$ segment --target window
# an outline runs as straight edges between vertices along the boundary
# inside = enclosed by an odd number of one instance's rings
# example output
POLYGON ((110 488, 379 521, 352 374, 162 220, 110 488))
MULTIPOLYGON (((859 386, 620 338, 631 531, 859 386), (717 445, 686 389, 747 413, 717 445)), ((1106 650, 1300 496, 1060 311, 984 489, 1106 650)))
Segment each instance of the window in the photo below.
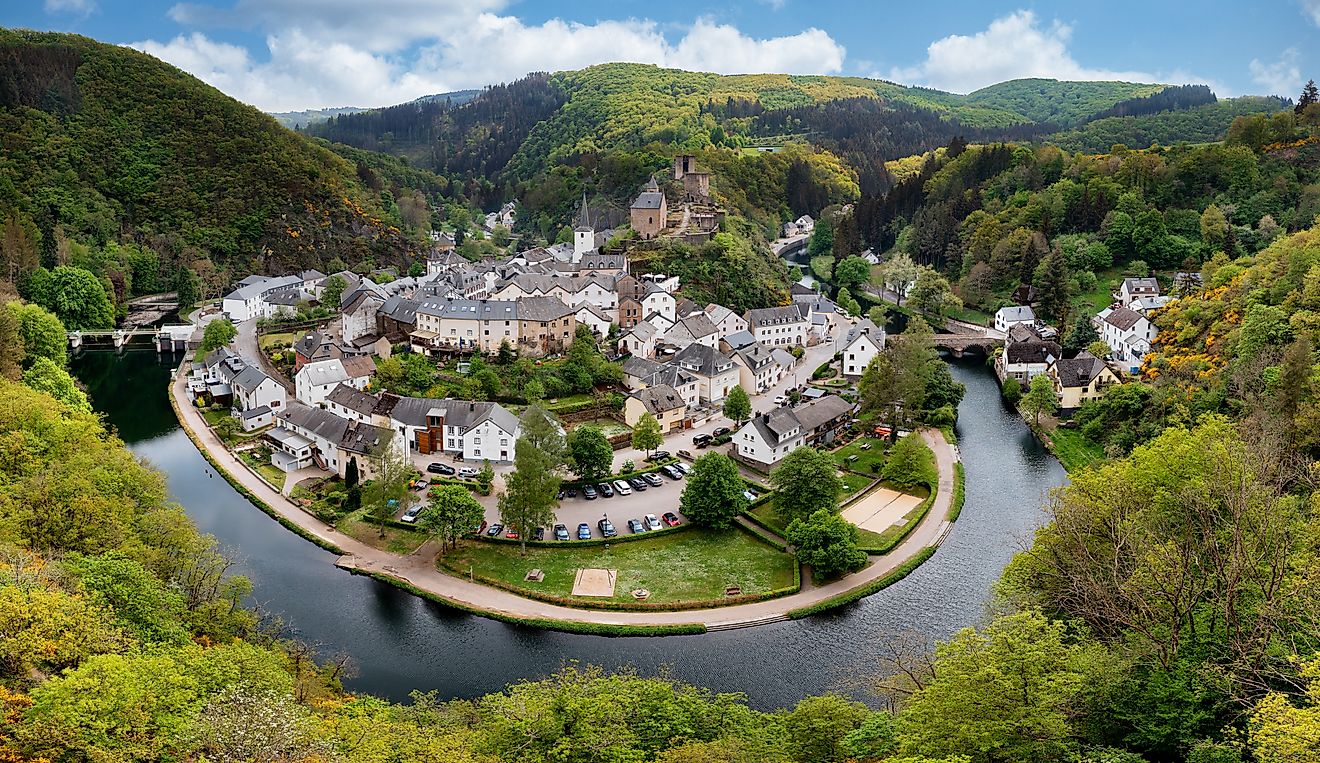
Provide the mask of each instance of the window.
POLYGON ((478 437, 474 437, 473 440, 473 444, 476 445, 480 445, 482 440, 478 437))

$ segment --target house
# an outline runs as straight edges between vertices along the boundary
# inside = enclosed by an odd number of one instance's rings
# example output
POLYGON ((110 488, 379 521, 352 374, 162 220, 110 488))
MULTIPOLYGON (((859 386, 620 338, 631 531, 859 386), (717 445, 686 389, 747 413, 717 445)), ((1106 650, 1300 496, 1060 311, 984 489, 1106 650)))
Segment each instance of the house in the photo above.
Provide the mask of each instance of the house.
POLYGON ((1028 306, 1036 304, 1039 299, 1038 289, 1032 285, 1026 284, 1020 284, 1014 291, 1011 296, 1011 300, 1017 305, 1028 306))
POLYGON ((313 465, 340 474, 339 445, 348 428, 349 421, 330 412, 294 401, 275 417, 277 426, 265 435, 276 446, 271 458, 272 464, 286 471, 313 465), (298 435, 300 439, 290 438, 288 433, 298 435), (300 455, 305 449, 306 456, 300 455))
POLYGON ((278 427, 266 433, 266 438, 272 444, 271 463, 285 473, 313 466, 313 441, 289 429, 278 427))
POLYGON ((683 429, 687 405, 681 394, 669 385, 662 384, 630 392, 625 399, 624 408, 624 421, 629 426, 635 426, 642 416, 649 413, 659 421, 662 432, 666 433, 683 429))
POLYGON ((313 330, 295 341, 293 345, 295 356, 295 373, 309 363, 341 358, 344 354, 334 337, 318 330, 313 330))
POLYGON ((1056 342, 1035 338, 1031 338, 1024 341, 1007 342, 1002 352, 995 360, 996 371, 1001 379, 1014 378, 1024 387, 1035 377, 1046 373, 1049 367, 1063 356, 1060 345, 1056 342))
POLYGON ((757 342, 734 351, 732 358, 739 368, 739 386, 753 395, 762 393, 782 380, 787 367, 783 365, 776 359, 774 351, 757 342))
POLYGON ((646 316, 657 313, 663 316, 672 323, 677 320, 677 301, 673 294, 665 290, 657 284, 650 283, 645 286, 644 294, 641 299, 642 314, 646 316))
POLYGON ((373 282, 364 278, 352 291, 344 294, 340 304, 341 316, 341 329, 340 336, 342 343, 355 344, 359 339, 375 334, 377 327, 377 315, 387 298, 373 282))
POLYGON ((295 316, 300 306, 309 301, 309 295, 300 288, 291 288, 270 293, 261 300, 259 317, 269 319, 290 319, 295 316))
POLYGON ((745 330, 726 335, 721 339, 719 349, 723 352, 728 353, 732 353, 740 349, 757 343, 755 336, 749 331, 745 330))
POLYGON ((584 303, 576 308, 575 318, 578 325, 586 325, 598 336, 605 337, 609 332, 614 321, 611 315, 595 305, 588 303, 584 303))
POLYGON ((619 342, 619 350, 640 358, 650 358, 655 354, 656 344, 659 334, 655 326, 646 322, 642 322, 635 325, 621 336, 619 342))
POLYGON ((860 377, 871 362, 884 348, 886 340, 886 331, 868 319, 864 319, 851 329, 841 350, 841 365, 843 375, 851 377, 860 377))
POLYGON ((720 337, 724 337, 748 330, 748 323, 744 318, 731 309, 715 303, 710 303, 702 310, 717 329, 720 337))
POLYGON ((344 384, 357 389, 364 389, 375 371, 374 363, 368 358, 353 356, 309 363, 295 374, 295 398, 309 407, 324 407, 327 396, 337 385, 344 384))
MULTIPOLYGON (((264 408, 268 411, 277 411, 287 403, 287 393, 284 387, 254 365, 245 368, 229 382, 233 392, 233 405, 236 411, 243 412, 264 408)), ((271 422, 267 421, 261 424, 255 424, 250 428, 254 429, 271 422)))
POLYGON ((529 297, 515 301, 452 299, 424 299, 418 303, 416 328, 410 335, 410 341, 415 350, 428 354, 438 351, 466 351, 479 350, 488 354, 496 353, 502 343, 507 342, 529 356, 540 356, 564 351, 571 342, 576 330, 576 319, 573 309, 555 297, 529 297))
POLYGON ((672 363, 697 378, 700 390, 699 394, 702 402, 717 403, 721 402, 732 388, 739 385, 739 368, 732 359, 709 346, 693 343, 678 352, 674 357, 672 363))
POLYGON ((1148 317, 1155 311, 1166 306, 1174 300, 1172 296, 1165 295, 1150 297, 1140 297, 1132 301, 1128 306, 1130 309, 1148 317))
POLYGON ((641 239, 651 239, 657 237, 666 226, 667 211, 667 201, 664 194, 659 188, 653 177, 646 185, 643 190, 630 206, 630 223, 641 239))
POLYGON ((406 342, 408 335, 416 329, 416 311, 419 304, 416 300, 395 295, 386 300, 380 308, 376 316, 376 333, 381 337, 392 343, 406 342))
POLYGON ((1144 297, 1158 297, 1160 293, 1158 283, 1154 277, 1144 277, 1142 278, 1125 278, 1120 286, 1119 295, 1119 301, 1122 305, 1127 306, 1137 299, 1144 297))
POLYGON ((276 292, 291 290, 296 291, 302 287, 303 281, 299 276, 266 277, 253 275, 243 279, 238 287, 222 298, 222 310, 231 321, 240 322, 264 316, 266 310, 265 299, 276 292))
POLYGON ((793 303, 811 303, 820 298, 820 293, 814 288, 810 287, 798 282, 796 282, 790 285, 790 296, 793 303))
POLYGON ((1086 402, 1100 398, 1107 387, 1118 382, 1118 378, 1104 361, 1084 350, 1072 359, 1059 359, 1047 369, 1047 375, 1054 387, 1059 400, 1060 414, 1069 414, 1086 402))
POLYGON ((796 236, 810 234, 814 229, 814 219, 809 215, 803 215, 793 221, 784 224, 783 229, 783 238, 789 238, 796 236))
POLYGON ((634 391, 656 386, 668 386, 677 391, 688 407, 694 408, 700 405, 702 386, 698 377, 674 363, 664 364, 638 357, 629 357, 623 364, 625 387, 634 391))
POLYGON ((244 359, 227 347, 220 347, 207 354, 202 361, 193 364, 190 371, 189 390, 191 394, 203 394, 211 387, 218 384, 228 385, 232 378, 246 367, 244 359))
POLYGON ((667 342, 681 349, 695 343, 704 345, 713 350, 717 348, 719 343, 719 330, 703 312, 699 312, 693 315, 680 319, 664 333, 664 337, 667 342))
POLYGON ((798 447, 831 443, 839 432, 848 425, 855 409, 855 405, 836 395, 826 395, 794 409, 787 406, 756 416, 736 432, 733 439, 735 455, 763 468, 772 467, 798 447))
POLYGON ((769 346, 790 346, 805 345, 810 326, 809 317, 795 305, 791 306, 747 310, 744 317, 755 340, 769 346))
POLYGON ((364 423, 372 423, 376 421, 374 414, 380 400, 376 396, 340 382, 327 396, 325 402, 325 409, 343 418, 364 423))
POLYGON ((1143 314, 1127 307, 1107 308, 1097 315, 1097 327, 1102 339, 1110 348, 1110 356, 1131 373, 1137 373, 1143 358, 1150 350, 1150 344, 1154 341, 1157 331, 1153 323, 1143 314))
POLYGON ((994 328, 998 331, 1007 333, 1012 326, 1018 324, 1034 325, 1036 318, 1034 312, 1030 306, 1024 305, 1001 307, 994 315, 994 328))
POLYGON ((383 393, 372 417, 379 425, 386 425, 399 435, 406 452, 416 451, 423 454, 442 452, 453 454, 469 461, 510 462, 513 458, 515 444, 520 432, 520 422, 511 412, 496 403, 445 399, 401 397, 383 393))

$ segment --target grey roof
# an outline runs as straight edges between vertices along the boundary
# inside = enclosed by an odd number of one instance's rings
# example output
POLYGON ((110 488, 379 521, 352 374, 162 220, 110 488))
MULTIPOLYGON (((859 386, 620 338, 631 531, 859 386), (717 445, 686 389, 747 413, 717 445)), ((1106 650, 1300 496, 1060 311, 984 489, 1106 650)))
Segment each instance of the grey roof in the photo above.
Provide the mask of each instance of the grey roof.
POLYGON ((612 324, 616 320, 608 312, 596 305, 585 302, 574 308, 575 314, 585 310, 589 312, 599 319, 612 324))
POLYGON ((1007 333, 1006 344, 1038 340, 1042 338, 1037 330, 1031 325, 1024 323, 1016 323, 1009 328, 1007 333))
POLYGON ((996 317, 1002 314, 1006 321, 1034 321, 1035 317, 1034 312, 1030 306, 1006 306, 997 311, 996 317))
POLYGON ((1022 363, 1033 364, 1046 364, 1061 357, 1062 353, 1060 345, 1055 342, 1036 339, 1011 343, 1005 347, 1005 358, 1007 363, 1014 364, 1022 363))
POLYGON ((266 433, 266 437, 280 445, 297 450, 311 445, 311 441, 299 434, 291 430, 280 427, 276 427, 266 433))
POLYGON ((309 269, 300 272, 296 275, 305 282, 321 282, 327 275, 315 269, 309 269))
POLYGON ((1127 307, 1119 307, 1112 310, 1105 316, 1104 321, 1123 331, 1128 331, 1140 321, 1144 316, 1137 312, 1127 307))
POLYGON ((678 321, 688 332, 691 336, 697 339, 715 334, 718 334, 718 329, 705 313, 699 312, 688 316, 678 321))
POLYGON ((296 306, 306 300, 306 295, 299 289, 289 289, 276 292, 265 297, 267 304, 286 306, 296 306))
POLYGON ((294 401, 276 416, 280 421, 310 432, 323 439, 336 444, 340 442, 348 426, 348 420, 326 410, 313 407, 294 401))
POLYGON ((791 432, 801 430, 801 425, 791 408, 784 406, 752 419, 752 423, 761 435, 763 439, 773 447, 777 447, 791 432))
POLYGON ((710 303, 704 308, 704 312, 713 323, 720 323, 731 315, 736 315, 733 310, 717 303, 710 303))
POLYGON ((759 343, 754 343, 735 351, 736 356, 741 359, 749 370, 756 372, 775 362, 772 351, 759 343))
POLYGON ((804 322, 804 316, 797 306, 783 306, 748 310, 745 317, 751 327, 758 327, 770 325, 778 325, 804 322))
POLYGON ((742 330, 728 335, 724 337, 724 341, 734 350, 753 344, 757 341, 752 333, 746 330, 742 330))
POLYGON ((657 416, 676 409, 685 408, 686 404, 685 400, 672 386, 665 384, 659 384, 629 394, 641 402, 648 411, 657 416))
POLYGON ((332 390, 326 398, 328 402, 332 402, 366 416, 371 416, 378 403, 378 399, 374 396, 356 389, 348 385, 341 383, 332 390))
POLYGON ((663 367, 663 365, 652 360, 635 356, 631 356, 622 363, 622 369, 625 375, 640 378, 644 378, 660 371, 663 367))
POLYGON ((296 276, 267 277, 261 276, 250 276, 240 281, 240 286, 224 297, 229 299, 247 300, 274 291, 301 286, 302 280, 296 276))
POLYGON ((1148 291, 1158 293, 1159 289, 1157 280, 1152 277, 1143 277, 1139 278, 1125 278, 1122 285, 1126 287, 1129 293, 1137 291, 1148 291))
POLYGON ((368 454, 381 445, 389 442, 393 435, 391 430, 360 422, 349 422, 338 443, 339 447, 346 451, 361 454, 368 454))
POLYGON ((1106 366, 1104 362, 1088 352, 1084 351, 1072 359, 1061 359, 1056 362, 1054 368, 1061 385, 1065 387, 1086 387, 1103 372, 1106 366))
POLYGON ((547 321, 556 320, 575 313, 575 309, 567 305, 557 298, 548 296, 538 296, 536 297, 526 297, 517 301, 520 316, 523 320, 536 321, 547 321))
POLYGON ((829 422, 853 411, 854 405, 845 399, 836 395, 828 395, 817 400, 812 401, 799 407, 794 412, 803 429, 809 432, 816 429, 829 422))
POLYGON ((268 405, 262 405, 240 412, 240 418, 246 420, 256 418, 265 415, 270 414, 271 410, 268 405))
POLYGON ((386 300, 380 308, 379 313, 400 323, 412 325, 416 323, 416 315, 419 302, 399 295, 395 295, 386 300))
POLYGON ((868 319, 862 319, 859 323, 851 328, 846 337, 844 345, 845 349, 862 336, 867 336, 879 346, 883 346, 885 342, 886 334, 884 329, 868 319))
POLYGON ((517 433, 519 425, 517 417, 497 403, 430 398, 398 397, 391 395, 388 403, 382 395, 382 401, 388 409, 388 415, 394 420, 409 426, 426 427, 430 416, 444 418, 444 425, 470 428, 490 419, 506 432, 517 433))
POLYGON ((790 287, 790 295, 794 296, 817 295, 817 290, 811 287, 806 286, 800 283, 795 282, 790 287))
POLYGON ((652 339, 657 335, 658 331, 654 325, 648 322, 640 322, 627 331, 628 334, 633 334, 640 338, 644 341, 648 341, 652 339))
POLYGON ((416 308, 417 313, 449 319, 484 320, 518 320, 518 301, 461 299, 423 299, 416 308))
POLYGON ((664 200, 664 194, 658 191, 645 191, 638 195, 631 205, 630 209, 659 209, 664 200))
POLYGON ((687 370, 705 377, 711 377, 728 370, 734 366, 732 359, 717 350, 704 345, 694 343, 680 351, 673 357, 673 362, 687 370))
POLYGON ((250 392, 256 389, 265 381, 273 381, 272 379, 255 366, 248 366, 231 380, 231 384, 235 387, 244 392, 250 392))

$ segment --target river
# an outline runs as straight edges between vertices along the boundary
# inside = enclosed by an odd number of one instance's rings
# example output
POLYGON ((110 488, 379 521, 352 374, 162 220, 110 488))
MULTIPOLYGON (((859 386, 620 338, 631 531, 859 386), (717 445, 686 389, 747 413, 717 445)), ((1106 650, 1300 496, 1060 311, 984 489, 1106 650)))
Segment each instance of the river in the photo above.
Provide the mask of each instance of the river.
POLYGON ((612 638, 564 634, 505 624, 448 609, 368 578, 335 569, 334 556, 284 529, 215 476, 176 421, 166 393, 172 362, 149 351, 87 352, 71 361, 72 370, 88 387, 92 402, 135 453, 164 472, 170 493, 200 528, 233 552, 255 588, 250 605, 282 619, 296 637, 315 645, 322 655, 349 654, 357 674, 346 682, 349 689, 405 701, 412 690, 437 691, 442 698, 480 696, 524 678, 541 677, 570 660, 613 668, 631 666, 648 675, 666 667, 672 676, 722 692, 744 692, 755 707, 769 709, 791 705, 804 696, 834 690, 866 698, 859 678, 874 670, 876 643, 908 630, 939 639, 982 619, 991 584, 1040 519, 1046 492, 1065 481, 1065 473, 1022 423, 1001 404, 993 375, 977 357, 951 361, 954 376, 968 387, 956 429, 967 477, 966 506, 942 548, 913 574, 881 592, 835 612, 803 620, 704 635, 661 638, 612 638))

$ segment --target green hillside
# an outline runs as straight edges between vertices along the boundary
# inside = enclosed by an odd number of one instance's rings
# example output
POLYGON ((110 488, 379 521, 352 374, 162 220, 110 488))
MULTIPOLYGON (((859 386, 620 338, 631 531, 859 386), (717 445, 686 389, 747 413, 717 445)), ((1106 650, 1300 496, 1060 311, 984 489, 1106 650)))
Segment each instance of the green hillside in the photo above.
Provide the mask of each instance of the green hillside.
MULTIPOLYGON (((89 264, 115 258, 100 256, 116 244, 148 245, 161 260, 156 282, 165 283, 182 263, 201 273, 208 292, 225 286, 231 273, 323 267, 334 258, 348 262, 397 257, 414 246, 395 200, 412 191, 383 182, 367 187, 354 164, 277 124, 275 120, 163 62, 134 50, 70 35, 0 29, 0 179, 0 218, 26 233, 26 246, 6 248, 7 263, 21 271, 57 263, 61 249, 89 264)), ((444 183, 433 176, 423 185, 435 193, 444 183)), ((396 173, 399 180, 416 186, 415 178, 396 173)))
POLYGON ((1030 121, 1066 126, 1075 124, 1124 100, 1151 95, 1164 89, 1165 85, 1132 83, 1112 81, 1090 81, 1076 82, 1037 78, 1013 80, 986 87, 969 94, 962 99, 963 104, 1015 113, 1030 121))
POLYGON ((1048 141, 1067 151, 1095 153, 1108 152, 1116 143, 1135 148, 1145 148, 1155 144, 1168 145, 1180 142, 1199 143, 1223 140, 1232 121, 1237 117, 1258 114, 1272 114, 1286 108, 1287 104, 1281 99, 1274 97, 1244 96, 1188 109, 1133 116, 1098 119, 1072 129, 1049 135, 1048 141))

